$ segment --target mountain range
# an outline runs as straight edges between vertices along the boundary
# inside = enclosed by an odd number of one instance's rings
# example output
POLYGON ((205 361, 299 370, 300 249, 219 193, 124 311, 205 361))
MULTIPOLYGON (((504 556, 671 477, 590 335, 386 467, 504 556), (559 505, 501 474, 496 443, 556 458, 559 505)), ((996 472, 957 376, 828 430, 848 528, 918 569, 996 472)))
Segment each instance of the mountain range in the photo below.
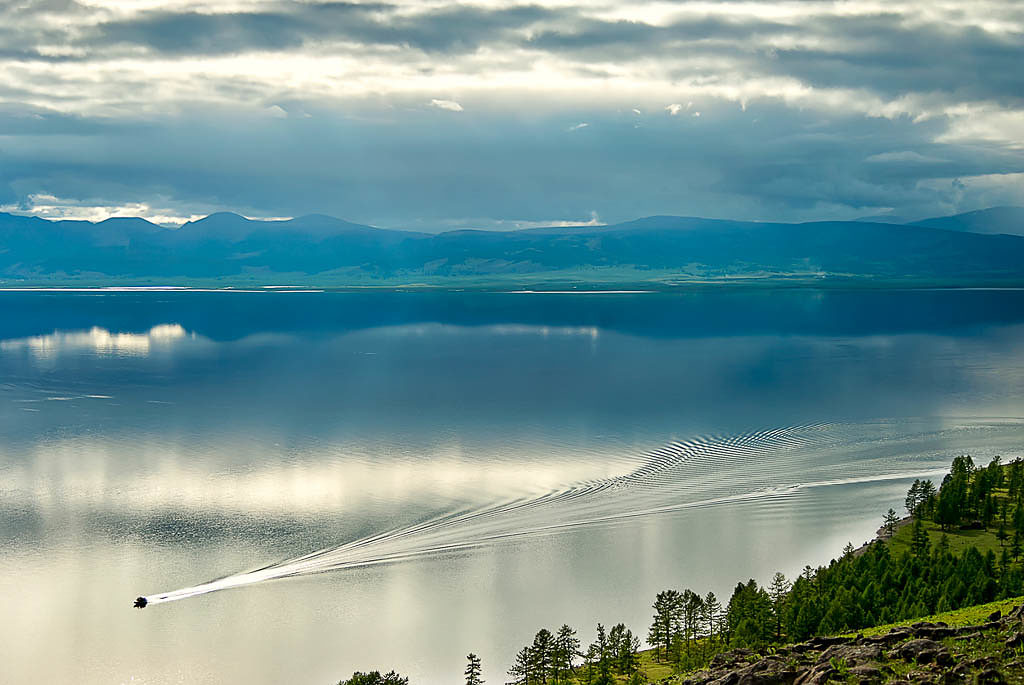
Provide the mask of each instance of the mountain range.
POLYGON ((444 286, 488 283, 665 284, 743 279, 783 279, 913 281, 935 284, 1024 284, 1024 207, 1001 207, 901 224, 875 220, 793 223, 733 221, 671 216, 654 216, 607 226, 552 227, 499 232, 463 230, 435 234, 371 227, 319 214, 286 220, 252 220, 232 213, 219 213, 169 229, 138 218, 114 218, 99 222, 59 221, 0 213, 0 281, 3 285, 69 283, 220 283, 265 284, 280 282, 342 286, 422 284, 444 286))

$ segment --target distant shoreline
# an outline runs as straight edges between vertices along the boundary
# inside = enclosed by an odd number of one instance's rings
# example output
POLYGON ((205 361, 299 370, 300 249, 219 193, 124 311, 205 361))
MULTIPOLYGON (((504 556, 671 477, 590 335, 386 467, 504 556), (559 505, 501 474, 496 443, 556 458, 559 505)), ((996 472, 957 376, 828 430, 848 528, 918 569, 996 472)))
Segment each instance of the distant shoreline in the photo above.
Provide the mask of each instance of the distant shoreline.
POLYGON ((326 285, 313 283, 282 286, 257 284, 136 285, 111 283, 82 285, 55 285, 43 284, 21 285, 0 285, 0 292, 19 293, 147 293, 207 292, 212 293, 410 293, 483 293, 533 295, 632 295, 704 292, 767 291, 777 290, 798 291, 993 291, 1024 291, 1024 284, 955 284, 891 282, 873 280, 832 282, 827 281, 801 282, 786 280, 730 280, 721 281, 696 281, 674 284, 650 283, 627 286, 608 284, 585 284, 578 289, 560 284, 545 289, 542 284, 520 287, 489 284, 470 285, 455 283, 448 284, 326 285))

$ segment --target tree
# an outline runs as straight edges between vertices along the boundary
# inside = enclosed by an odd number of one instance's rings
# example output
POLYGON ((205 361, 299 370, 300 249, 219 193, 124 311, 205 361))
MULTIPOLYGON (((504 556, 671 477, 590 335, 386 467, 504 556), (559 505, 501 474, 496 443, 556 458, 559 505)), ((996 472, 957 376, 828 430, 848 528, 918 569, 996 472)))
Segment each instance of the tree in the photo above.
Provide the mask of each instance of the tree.
POLYGON ((920 502, 920 495, 921 479, 915 479, 915 480, 909 489, 905 499, 905 507, 908 514, 912 516, 914 515, 918 505, 920 502))
POLYGON ((892 537, 895 531, 895 528, 899 521, 899 518, 894 509, 890 508, 885 515, 883 521, 883 527, 886 531, 889 537, 892 537))
POLYGON ((915 519, 912 534, 911 550, 915 557, 922 558, 926 558, 930 550, 930 542, 928 533, 923 523, 920 519, 915 519))
POLYGON ((508 671, 508 675, 514 679, 507 685, 527 685, 532 681, 530 668, 531 656, 529 647, 524 647, 517 653, 514 665, 508 671))
POLYGON ((620 623, 614 626, 608 633, 608 644, 609 656, 620 674, 629 675, 639 667, 639 657, 637 653, 640 647, 640 642, 625 625, 620 623))
POLYGON ((1014 562, 1016 562, 1022 551, 1021 539, 1021 535, 1019 532, 1015 532, 1013 537, 1013 541, 1011 546, 1010 553, 1014 562))
POLYGON ((675 635, 679 632, 680 616, 682 605, 682 597, 677 590, 666 590, 657 594, 653 607, 655 613, 648 637, 648 642, 655 647, 655 657, 660 661, 663 656, 667 658, 670 647, 675 635))
POLYGON ((563 678, 571 674, 576 656, 579 655, 580 641, 576 636, 576 631, 564 623, 559 629, 554 639, 554 645, 552 663, 553 676, 557 682, 562 682, 563 678))
POLYGON ((541 629, 535 636, 533 644, 530 649, 530 671, 533 676, 534 681, 546 684, 551 671, 553 644, 553 635, 546 629, 541 629))
POLYGON ((770 597, 775 626, 775 637, 776 641, 781 641, 781 632, 784 608, 790 591, 792 587, 785 575, 777 571, 773 577, 771 585, 768 592, 770 597))
MULTIPOLYGON (((1009 535, 1005 528, 1001 523, 997 529, 996 536, 1000 543, 1001 548, 1009 537, 1009 535)), ((1019 533, 1015 533, 1015 535, 1019 535, 1019 533)))
POLYGON ((361 672, 354 672, 352 676, 346 680, 339 681, 338 685, 408 685, 408 678, 401 676, 393 670, 382 676, 379 671, 373 671, 365 673, 361 672))
POLYGON ((481 676, 481 661, 479 657, 471 652, 467 657, 468 664, 464 672, 466 685, 482 685, 484 682, 481 676))
POLYGON ((704 599, 704 624, 707 630, 708 642, 713 644, 716 635, 720 637, 720 617, 723 607, 713 592, 709 592, 704 599))

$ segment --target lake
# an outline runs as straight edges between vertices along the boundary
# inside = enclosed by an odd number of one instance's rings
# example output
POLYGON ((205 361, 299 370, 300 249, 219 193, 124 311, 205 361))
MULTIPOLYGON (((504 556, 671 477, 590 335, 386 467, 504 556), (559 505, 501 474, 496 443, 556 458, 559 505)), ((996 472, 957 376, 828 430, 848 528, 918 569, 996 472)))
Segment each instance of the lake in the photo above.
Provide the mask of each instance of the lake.
POLYGON ((355 670, 396 669, 418 684, 458 683, 470 650, 482 656, 486 682, 502 684, 515 652, 540 628, 570 623, 587 645, 597 623, 624 623, 645 637, 657 590, 688 587, 727 600, 736 582, 821 564, 872 537, 888 507, 899 509, 914 477, 939 477, 954 456, 969 452, 978 461, 1024 454, 1024 292, 736 290, 677 294, 363 293, 202 292, 0 293, 0 634, 5 682, 148 683, 335 683, 355 670), (137 595, 169 599, 140 612, 130 607, 137 595))

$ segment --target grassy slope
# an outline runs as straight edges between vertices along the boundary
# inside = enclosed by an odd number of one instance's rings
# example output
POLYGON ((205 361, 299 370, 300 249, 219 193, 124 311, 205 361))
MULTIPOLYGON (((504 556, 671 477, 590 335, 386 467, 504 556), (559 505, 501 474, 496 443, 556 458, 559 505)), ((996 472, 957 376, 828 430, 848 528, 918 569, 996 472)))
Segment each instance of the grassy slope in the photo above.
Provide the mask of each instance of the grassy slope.
POLYGON ((849 635, 862 634, 866 636, 887 633, 893 628, 899 626, 906 626, 919 622, 943 622, 953 627, 958 627, 985 623, 988 616, 997 610, 1004 614, 1014 607, 1024 603, 1024 597, 1016 597, 941 613, 873 627, 847 634, 849 635))

